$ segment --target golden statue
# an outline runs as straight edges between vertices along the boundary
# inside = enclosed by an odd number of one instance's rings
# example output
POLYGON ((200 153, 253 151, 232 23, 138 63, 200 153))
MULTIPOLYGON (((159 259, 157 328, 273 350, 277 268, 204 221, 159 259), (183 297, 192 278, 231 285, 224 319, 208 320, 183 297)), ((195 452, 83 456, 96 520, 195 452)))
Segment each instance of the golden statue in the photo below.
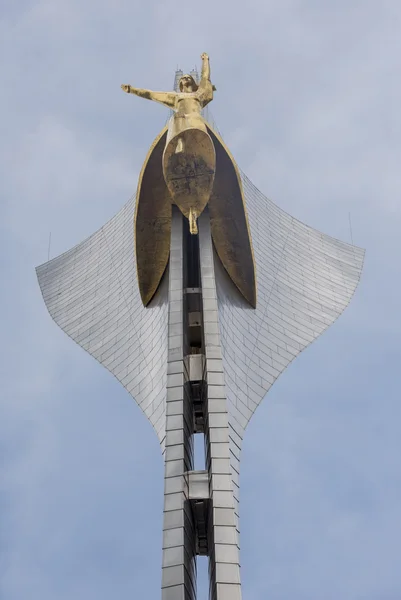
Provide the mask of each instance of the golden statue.
POLYGON ((201 80, 198 86, 191 75, 185 75, 180 79, 179 86, 180 92, 156 92, 135 88, 129 85, 121 85, 122 89, 126 92, 161 103, 173 110, 174 114, 169 124, 165 148, 163 154, 162 162, 164 178, 168 189, 174 202, 189 221, 191 234, 197 234, 196 220, 210 199, 215 173, 216 156, 214 147, 201 114, 202 109, 213 99, 213 87, 210 80, 210 68, 208 55, 204 53, 202 57, 202 65, 201 80))
POLYGON ((181 76, 179 83, 179 92, 157 92, 136 88, 130 85, 121 85, 122 91, 158 102, 173 110, 173 114, 168 124, 154 141, 143 166, 138 187, 136 213, 136 249, 139 287, 143 302, 146 306, 155 293, 168 262, 171 224, 171 205, 175 203, 188 220, 191 234, 197 235, 197 219, 208 204, 209 208, 213 241, 220 260, 236 286, 252 306, 256 305, 255 276, 251 243, 243 199, 241 180, 236 164, 221 138, 202 117, 202 109, 213 100, 213 92, 216 88, 211 84, 209 56, 203 52, 201 78, 198 86, 191 75, 181 76))

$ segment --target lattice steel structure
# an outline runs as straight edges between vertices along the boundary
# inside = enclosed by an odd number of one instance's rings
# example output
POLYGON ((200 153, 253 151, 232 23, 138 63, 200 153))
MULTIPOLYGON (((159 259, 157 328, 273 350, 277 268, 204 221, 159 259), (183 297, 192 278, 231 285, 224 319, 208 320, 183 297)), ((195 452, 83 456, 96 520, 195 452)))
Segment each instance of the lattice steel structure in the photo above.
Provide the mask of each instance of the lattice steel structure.
POLYGON ((137 279, 133 227, 135 198, 131 199, 118 214, 93 235, 67 252, 36 269, 44 300, 52 318, 70 337, 108 369, 122 384, 139 405, 155 429, 165 461, 162 600, 193 600, 196 596, 196 555, 209 555, 210 599, 215 600, 239 600, 241 596, 239 550, 239 479, 241 447, 245 429, 253 413, 276 379, 294 358, 336 320, 348 304, 358 284, 363 264, 364 251, 314 230, 287 214, 258 191, 245 176, 241 175, 256 266, 257 298, 256 309, 251 308, 227 275, 213 247, 208 208, 199 217, 199 235, 190 236, 187 221, 173 205, 169 264, 155 295, 147 308, 142 305, 137 279), (200 432, 205 434, 206 471, 193 471, 193 435, 200 432))

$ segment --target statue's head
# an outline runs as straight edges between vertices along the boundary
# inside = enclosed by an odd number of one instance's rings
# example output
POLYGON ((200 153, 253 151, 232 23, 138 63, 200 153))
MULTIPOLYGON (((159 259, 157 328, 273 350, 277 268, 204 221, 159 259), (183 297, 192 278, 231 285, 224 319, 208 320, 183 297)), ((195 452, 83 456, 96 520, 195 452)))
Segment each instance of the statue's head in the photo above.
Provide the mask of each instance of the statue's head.
POLYGON ((191 75, 187 74, 185 74, 180 78, 179 83, 179 88, 180 92, 187 93, 189 93, 197 91, 198 87, 194 79, 191 75))

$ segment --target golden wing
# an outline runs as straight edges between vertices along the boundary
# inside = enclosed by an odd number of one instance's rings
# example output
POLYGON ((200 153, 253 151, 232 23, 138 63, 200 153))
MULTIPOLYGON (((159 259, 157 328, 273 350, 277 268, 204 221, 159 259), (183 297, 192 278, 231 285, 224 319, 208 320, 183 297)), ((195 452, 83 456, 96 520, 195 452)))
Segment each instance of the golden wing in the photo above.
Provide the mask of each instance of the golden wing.
POLYGON ((211 129, 208 124, 208 130, 215 146, 216 154, 216 172, 212 194, 209 201, 209 208, 211 224, 211 230, 213 241, 217 254, 229 276, 240 292, 254 309, 256 305, 256 281, 254 260, 251 237, 246 211, 240 175, 233 157, 218 134, 211 129))
POLYGON ((169 259, 171 228, 171 199, 162 173, 162 157, 166 142, 167 127, 165 127, 157 137, 150 148, 141 171, 138 186, 135 219, 135 238, 138 284, 143 304, 147 306, 156 292, 165 270, 169 259))
MULTIPOLYGON (((208 204, 210 216, 212 238, 218 256, 229 276, 239 291, 252 307, 256 307, 256 282, 254 260, 251 240, 239 171, 232 156, 219 135, 208 126, 208 130, 216 150, 216 172, 211 196, 208 204)), ((138 186, 135 222, 136 253, 138 284, 143 304, 147 306, 156 292, 168 263, 170 248, 171 222, 171 197, 164 179, 162 167, 162 158, 166 142, 167 126, 157 137, 150 148, 142 169, 138 186)))

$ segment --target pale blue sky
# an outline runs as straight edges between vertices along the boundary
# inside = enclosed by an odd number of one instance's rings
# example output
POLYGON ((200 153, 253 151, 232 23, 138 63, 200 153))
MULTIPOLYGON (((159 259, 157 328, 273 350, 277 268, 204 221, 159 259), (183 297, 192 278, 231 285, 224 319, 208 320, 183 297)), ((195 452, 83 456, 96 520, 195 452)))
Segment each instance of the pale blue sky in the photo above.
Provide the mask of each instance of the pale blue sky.
MULTIPOLYGON (((240 167, 266 195, 294 216, 331 235, 350 241, 348 213, 352 216, 354 242, 368 249, 362 282, 349 308, 334 326, 296 360, 274 386, 246 432, 242 464, 241 553, 244 600, 401 600, 401 318, 401 200, 401 77, 401 5, 397 0, 305 1, 275 0, 180 2, 121 0, 45 0, 36 2, 20 1, 0 5, 1 86, 0 195, 1 349, 0 597, 5 600, 160 599, 163 471, 157 438, 137 407, 119 383, 61 332, 46 313, 33 268, 47 259, 49 231, 52 235, 51 256, 57 255, 93 232, 118 210, 135 191, 138 174, 150 143, 165 121, 167 109, 121 93, 121 82, 156 89, 171 89, 176 65, 190 71, 204 50, 210 54, 215 95, 212 112, 240 167)), ((200 587, 199 600, 207 600, 204 582, 200 587)))

